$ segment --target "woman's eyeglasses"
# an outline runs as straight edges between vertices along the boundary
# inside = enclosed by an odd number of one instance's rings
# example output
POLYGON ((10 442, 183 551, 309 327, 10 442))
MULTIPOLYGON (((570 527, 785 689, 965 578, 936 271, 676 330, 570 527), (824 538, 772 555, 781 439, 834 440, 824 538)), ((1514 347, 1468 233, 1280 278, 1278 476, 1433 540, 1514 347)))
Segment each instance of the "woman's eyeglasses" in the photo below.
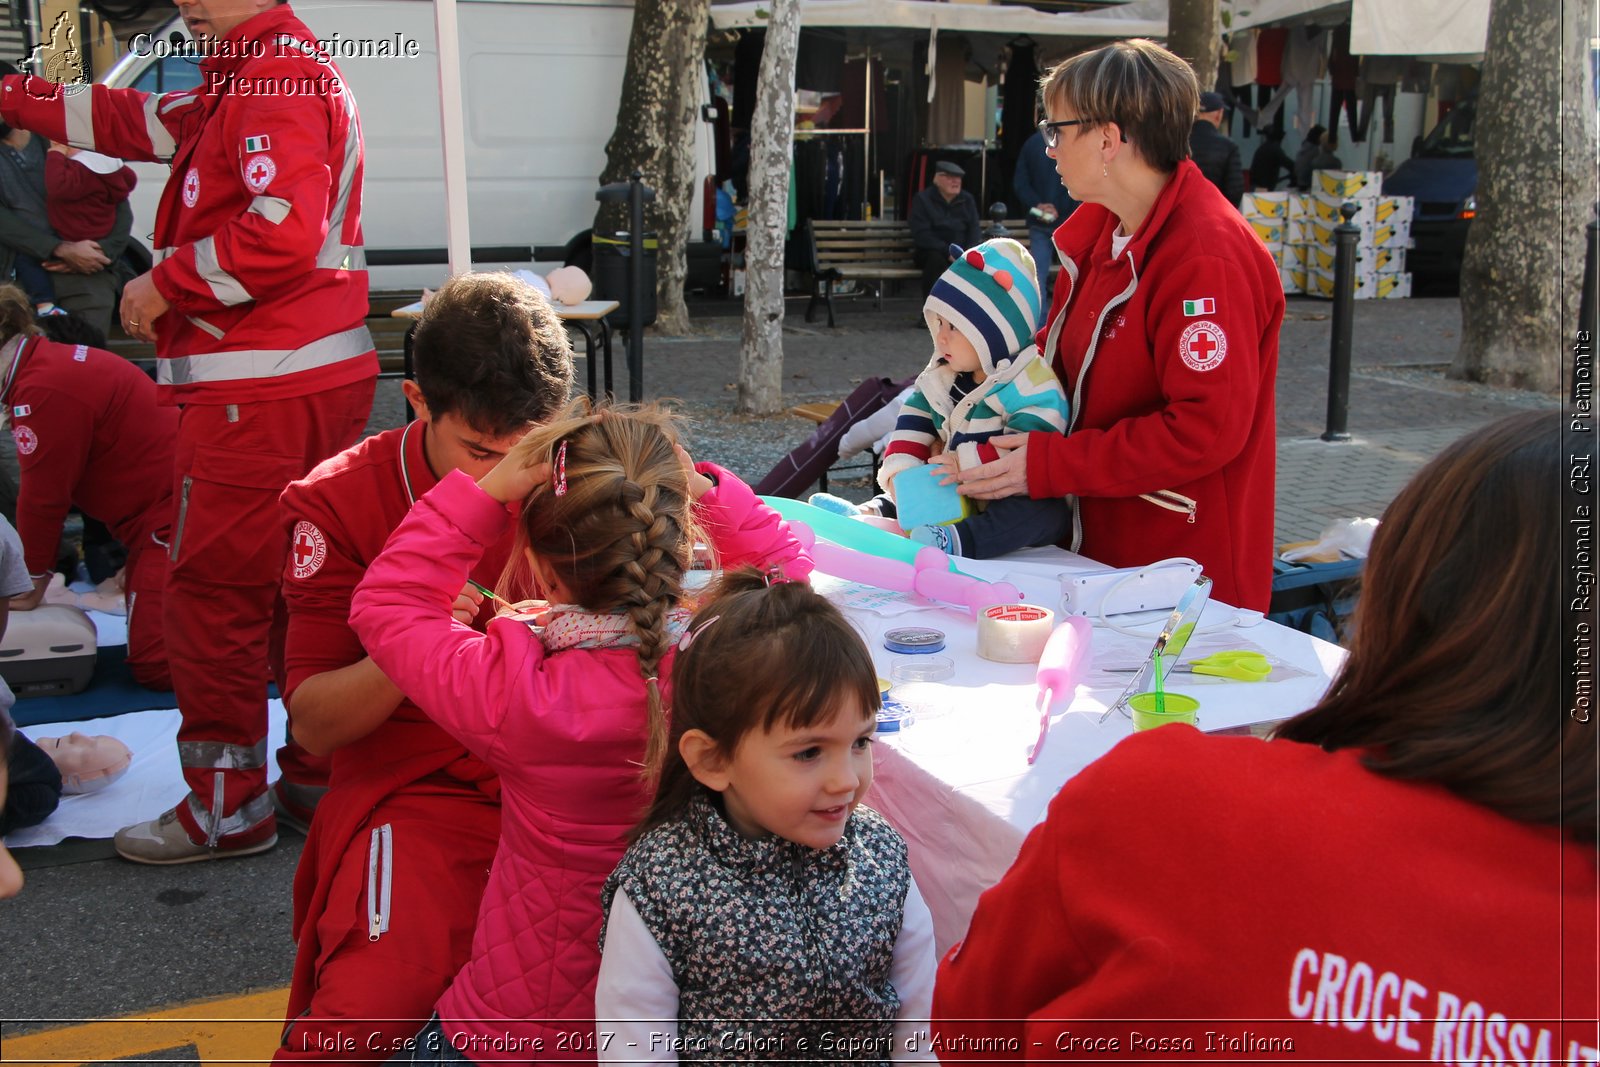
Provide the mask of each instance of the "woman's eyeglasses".
POLYGON ((1053 121, 1042 121, 1037 124, 1037 128, 1041 134, 1047 148, 1053 149, 1057 146, 1059 138, 1059 129, 1076 125, 1085 124, 1088 120, 1080 118, 1076 119, 1053 121))

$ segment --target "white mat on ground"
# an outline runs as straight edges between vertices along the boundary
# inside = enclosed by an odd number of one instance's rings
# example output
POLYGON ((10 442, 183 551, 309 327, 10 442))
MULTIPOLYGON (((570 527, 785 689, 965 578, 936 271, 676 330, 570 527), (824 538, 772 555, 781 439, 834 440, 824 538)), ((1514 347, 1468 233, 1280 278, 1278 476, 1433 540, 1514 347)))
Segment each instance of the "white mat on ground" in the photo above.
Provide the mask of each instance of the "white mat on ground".
MULTIPOLYGON (((76 731, 89 735, 108 734, 124 742, 134 754, 128 772, 105 790, 89 795, 63 796, 59 808, 41 824, 11 834, 4 840, 8 848, 53 845, 69 837, 110 838, 121 827, 155 817, 184 799, 187 792, 175 748, 180 713, 174 709, 132 713, 79 722, 39 725, 20 729, 30 740, 60 736, 76 731)), ((268 701, 269 733, 268 741, 269 781, 277 778, 276 751, 285 741, 285 713, 280 699, 268 701)))

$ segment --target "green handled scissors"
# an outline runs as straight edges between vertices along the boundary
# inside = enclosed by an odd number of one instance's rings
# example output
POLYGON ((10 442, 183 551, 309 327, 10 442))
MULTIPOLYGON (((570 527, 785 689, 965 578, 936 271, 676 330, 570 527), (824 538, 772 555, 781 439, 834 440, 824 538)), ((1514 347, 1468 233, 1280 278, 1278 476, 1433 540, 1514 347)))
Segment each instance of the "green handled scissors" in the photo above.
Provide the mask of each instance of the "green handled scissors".
MULTIPOLYGON (((1220 677, 1241 682, 1255 682, 1263 680, 1270 675, 1272 668, 1270 663, 1262 653, 1248 650, 1233 650, 1219 652, 1170 668, 1175 671, 1220 677)), ((1112 668, 1112 672, 1131 672, 1140 668, 1112 668)))

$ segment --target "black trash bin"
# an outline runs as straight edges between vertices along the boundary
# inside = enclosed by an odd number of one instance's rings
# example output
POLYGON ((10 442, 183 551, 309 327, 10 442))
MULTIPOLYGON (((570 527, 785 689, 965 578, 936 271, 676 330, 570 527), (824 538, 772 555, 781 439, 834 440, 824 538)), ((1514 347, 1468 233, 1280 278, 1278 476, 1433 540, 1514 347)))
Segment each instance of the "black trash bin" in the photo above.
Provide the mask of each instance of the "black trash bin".
MULTIPOLYGON (((593 295, 595 299, 619 301, 620 307, 607 318, 612 327, 626 329, 630 323, 629 281, 632 265, 632 249, 628 232, 596 233, 593 238, 593 295)), ((642 326, 649 326, 655 321, 657 313, 656 291, 657 285, 657 238, 655 232, 645 231, 642 251, 643 277, 642 326)))

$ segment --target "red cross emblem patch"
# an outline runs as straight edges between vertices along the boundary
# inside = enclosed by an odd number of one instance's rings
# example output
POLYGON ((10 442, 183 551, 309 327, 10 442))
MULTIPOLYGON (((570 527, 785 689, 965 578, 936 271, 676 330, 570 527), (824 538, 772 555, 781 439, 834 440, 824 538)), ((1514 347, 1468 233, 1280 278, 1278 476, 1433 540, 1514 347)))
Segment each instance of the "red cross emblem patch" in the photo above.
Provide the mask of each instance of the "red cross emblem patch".
POLYGON ((190 208, 194 207, 198 200, 200 185, 200 178, 197 168, 190 168, 185 177, 182 186, 182 198, 185 205, 190 208))
POLYGON ((257 155, 246 161, 244 171, 246 183, 253 192, 261 193, 269 186, 276 174, 276 167, 274 161, 268 155, 257 155))
POLYGON ((37 449, 39 441, 36 433, 30 426, 22 425, 13 428, 12 433, 17 451, 21 455, 30 455, 37 449))
POLYGON ((304 580, 312 577, 320 568, 327 558, 327 545, 325 537, 316 525, 306 520, 301 520, 296 524, 293 534, 291 547, 292 559, 292 571, 295 578, 304 580))
POLYGON ((1227 339, 1221 328, 1209 320, 1202 320, 1188 325, 1181 333, 1178 346, 1180 357, 1190 369, 1201 372, 1210 371, 1221 365, 1227 350, 1227 339))

